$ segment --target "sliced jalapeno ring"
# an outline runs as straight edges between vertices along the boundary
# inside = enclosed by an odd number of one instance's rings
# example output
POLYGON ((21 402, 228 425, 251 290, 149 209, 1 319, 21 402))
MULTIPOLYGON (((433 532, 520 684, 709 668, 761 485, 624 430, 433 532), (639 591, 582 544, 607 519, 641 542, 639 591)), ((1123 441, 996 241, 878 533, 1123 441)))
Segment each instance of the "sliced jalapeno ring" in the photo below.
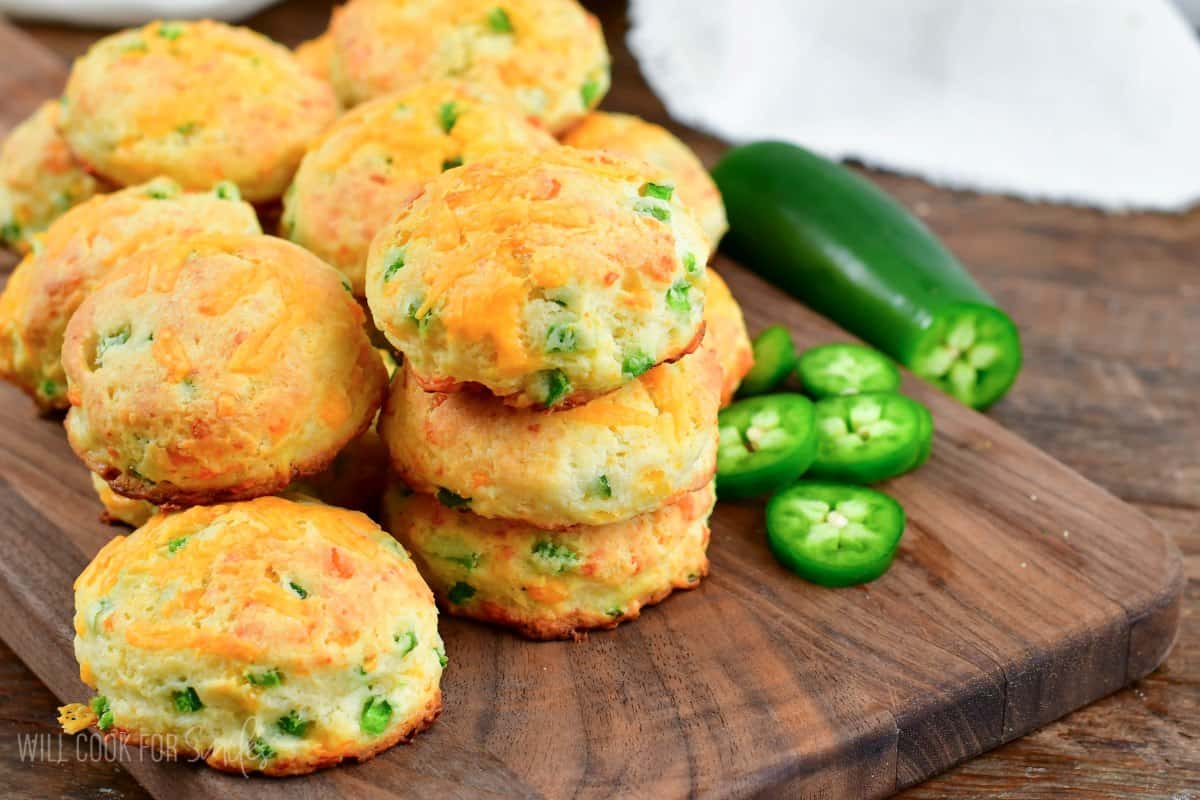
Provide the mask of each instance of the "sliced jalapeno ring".
POLYGON ((766 508, 766 526, 769 546, 775 556, 784 566, 804 579, 824 586, 837 587, 861 584, 879 577, 889 568, 898 547, 905 525, 905 514, 899 503, 888 495, 865 487, 821 482, 799 481, 771 498, 766 508))
POLYGON ((816 399, 870 392, 890 392, 898 389, 901 378, 898 370, 891 360, 877 350, 859 344, 847 343, 833 343, 810 349, 800 356, 796 372, 805 392, 816 399))
POLYGON ((752 342, 753 358, 753 366, 742 380, 738 392, 739 396, 749 396, 763 394, 771 391, 783 381, 796 364, 796 350, 789 330, 779 324, 764 329, 752 342))
POLYGON ((1013 383, 1021 365, 1021 347, 1019 334, 1014 324, 1003 312, 989 306, 966 304, 950 307, 938 316, 922 336, 910 363, 913 372, 931 381, 941 389, 962 402, 975 408, 984 409, 1001 397, 1013 383))
POLYGON ((811 478, 854 483, 871 483, 893 477, 907 471, 916 465, 931 431, 931 426, 927 429, 918 403, 902 395, 891 393, 865 393, 848 396, 827 398, 818 402, 815 407, 818 442, 816 458, 810 470, 811 478))
POLYGON ((719 442, 717 465, 717 493, 723 499, 746 498, 774 491, 796 480, 811 464, 815 456, 817 439, 814 421, 814 405, 805 397, 798 394, 776 394, 761 396, 736 402, 719 413, 719 442))

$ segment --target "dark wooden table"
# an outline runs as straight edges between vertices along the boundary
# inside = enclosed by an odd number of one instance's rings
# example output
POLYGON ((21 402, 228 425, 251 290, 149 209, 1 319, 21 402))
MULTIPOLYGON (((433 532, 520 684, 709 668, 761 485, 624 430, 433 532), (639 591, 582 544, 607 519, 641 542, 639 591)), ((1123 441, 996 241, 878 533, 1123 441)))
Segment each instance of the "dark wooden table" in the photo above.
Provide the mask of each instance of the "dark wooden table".
MULTIPOLYGON (((1015 317, 1025 339, 1026 367, 1013 392, 990 413, 998 420, 1097 483, 1142 509, 1174 537, 1184 554, 1187 582, 1179 643, 1162 668, 1130 688, 903 794, 903 798, 1160 798, 1200 800, 1200 210, 1186 215, 1116 215, 936 189, 918 180, 874 173, 870 176, 923 217, 1015 317)), ((74 740, 55 736, 55 699, 4 644, 0 644, 0 783, 8 797, 145 798, 145 794, 120 766, 95 758, 78 760, 74 740), (30 742, 52 743, 52 749, 29 753, 30 742)), ((623 3, 612 1, 588 4, 603 18, 614 57, 614 89, 604 105, 667 123, 664 111, 643 83, 624 45, 623 3)), ((268 11, 248 23, 290 45, 320 32, 328 19, 329 2, 290 2, 268 11)), ((66 60, 83 51, 99 32, 38 25, 21 26, 66 60)), ((686 136, 709 162, 720 152, 720 143, 690 133, 686 136)))

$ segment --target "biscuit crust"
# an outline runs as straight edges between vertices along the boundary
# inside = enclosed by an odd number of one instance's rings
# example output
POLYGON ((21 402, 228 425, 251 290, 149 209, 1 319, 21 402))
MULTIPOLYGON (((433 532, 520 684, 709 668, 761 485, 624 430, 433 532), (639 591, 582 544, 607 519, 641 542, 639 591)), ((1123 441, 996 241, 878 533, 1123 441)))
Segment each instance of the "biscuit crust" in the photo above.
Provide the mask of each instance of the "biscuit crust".
POLYGON ((283 234, 340 269, 348 277, 356 296, 365 292, 365 264, 370 243, 376 232, 422 191, 425 183, 443 172, 486 155, 507 150, 541 151, 557 145, 554 139, 507 102, 488 99, 460 82, 439 81, 375 99, 357 107, 338 120, 308 151, 285 198, 281 225, 283 234))
POLYGON ((259 224, 253 208, 225 190, 208 193, 183 192, 176 182, 162 178, 144 184, 93 198, 65 213, 40 236, 40 251, 26 256, 11 276, 0 298, 0 376, 22 388, 44 412, 69 408, 66 379, 61 360, 63 341, 68 321, 87 296, 119 264, 165 240, 182 240, 202 234, 260 234, 259 224))
POLYGON ((122 740, 204 760, 217 769, 273 775, 302 774, 349 759, 364 760, 430 726, 442 708, 440 679, 445 659, 433 596, 404 549, 366 516, 313 501, 272 497, 157 515, 139 530, 106 544, 76 581, 75 648, 82 680, 97 690, 105 719, 79 705, 71 717, 122 740))
POLYGON ((68 326, 62 354, 72 406, 65 423, 70 443, 85 464, 125 496, 170 506, 205 504, 274 494, 296 479, 323 471, 346 445, 370 426, 386 389, 386 369, 364 331, 364 315, 337 271, 292 243, 266 236, 207 236, 149 249, 121 265, 82 303, 68 326))
POLYGON ((510 152, 488 156, 439 175, 373 239, 367 263, 366 293, 375 321, 427 387, 447 389, 475 382, 516 407, 568 407, 621 387, 656 364, 674 360, 695 347, 702 330, 708 240, 679 200, 665 175, 644 164, 603 153, 560 147, 540 153, 510 152))
POLYGON ((233 181, 249 202, 265 202, 281 196, 308 145, 337 116, 338 104, 329 84, 306 71, 288 49, 249 29, 204 20, 160 22, 106 36, 75 62, 67 84, 61 125, 72 150, 95 172, 123 186, 166 175, 190 190, 207 190, 221 181, 233 181))
POLYGON ((530 118, 555 133, 567 128, 600 102, 610 85, 609 57, 599 22, 574 0, 507 0, 499 5, 493 0, 351 0, 334 11, 329 32, 334 42, 330 76, 341 101, 348 106, 430 81, 453 77, 512 100, 530 118))
MULTIPOLYGON (((331 505, 375 515, 388 479, 388 458, 386 449, 375 430, 371 427, 337 454, 332 463, 323 471, 289 484, 284 491, 284 495, 301 495, 314 498, 331 505)), ((124 524, 136 529, 144 524, 160 509, 149 501, 133 499, 117 493, 101 476, 93 472, 91 476, 93 487, 102 506, 101 521, 111 524, 124 524)), ((164 510, 177 510, 172 506, 164 510)))
POLYGON ((379 739, 358 749, 338 751, 323 751, 295 758, 276 758, 264 766, 250 757, 225 755, 211 750, 202 751, 185 747, 178 747, 168 751, 156 746, 160 739, 154 735, 143 735, 138 732, 115 727, 104 734, 96 729, 101 736, 132 745, 145 747, 176 759, 191 759, 203 761, 209 766, 221 772, 244 775, 255 772, 272 777, 300 776, 335 766, 351 760, 361 764, 397 744, 408 744, 420 733, 432 726, 443 710, 442 694, 439 688, 421 713, 390 731, 379 739))
POLYGON ((694 589, 708 572, 706 550, 709 538, 708 519, 716 499, 711 484, 659 509, 619 523, 595 527, 577 527, 562 531, 549 531, 518 522, 484 519, 467 512, 445 508, 436 500, 395 485, 384 498, 384 526, 409 550, 447 613, 509 627, 528 638, 538 640, 579 638, 587 630, 609 629, 639 616, 642 608, 661 601, 677 589, 694 589))
POLYGON ((136 529, 144 524, 157 513, 158 508, 149 502, 128 498, 118 494, 96 473, 91 473, 91 482, 103 509, 100 516, 101 521, 110 524, 123 524, 136 529))
POLYGON ((601 150, 645 161, 670 175, 683 201, 692 211, 701 225, 714 249, 728 228, 728 224, 721 194, 703 164, 690 148, 665 128, 630 114, 594 111, 565 134, 562 144, 583 149, 601 150))
POLYGON ((396 472, 413 489, 430 495, 443 490, 464 499, 462 505, 480 516, 521 521, 546 529, 617 522, 645 513, 704 486, 713 478, 716 461, 716 420, 722 376, 713 354, 700 350, 674 364, 661 365, 620 390, 569 410, 553 412, 509 408, 483 392, 426 393, 406 369, 395 376, 378 425, 396 472))
POLYGON ((726 406, 730 403, 742 379, 752 366, 754 360, 752 348, 740 305, 736 301, 722 277, 714 270, 710 270, 705 299, 706 330, 701 347, 712 352, 722 369, 723 377, 721 393, 721 406, 726 406))

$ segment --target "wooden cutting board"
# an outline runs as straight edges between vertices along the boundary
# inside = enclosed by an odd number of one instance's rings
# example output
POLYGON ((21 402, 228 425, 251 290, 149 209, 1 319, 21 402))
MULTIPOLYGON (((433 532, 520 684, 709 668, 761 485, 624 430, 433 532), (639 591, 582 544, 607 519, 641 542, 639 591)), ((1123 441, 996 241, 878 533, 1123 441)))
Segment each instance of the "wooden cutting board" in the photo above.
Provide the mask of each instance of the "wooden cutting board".
MULTIPOLYGON (((722 796, 879 797, 909 785, 1061 716, 1146 674, 1165 658, 1178 628, 1182 567, 1175 547, 1142 515, 992 422, 907 375, 904 389, 931 407, 937 428, 933 458, 923 469, 883 486, 904 504, 910 520, 896 563, 883 578, 867 587, 829 591, 799 581, 774 563, 765 546, 761 503, 721 504, 713 517, 712 575, 695 591, 672 597, 636 622, 578 643, 528 643, 505 632, 445 617, 441 625, 451 662, 443 681, 447 708, 437 724, 413 744, 392 749, 369 763, 287 780, 241 779, 188 764, 159 763, 140 750, 121 753, 122 763, 159 798, 498 797, 722 796)), ((0 407, 0 600, 6 610, 0 635, 61 699, 87 698, 72 655, 72 581, 93 553, 117 531, 101 524, 87 474, 67 446, 58 420, 37 419, 29 402, 12 387, 1 386, 0 407)), ((64 68, 55 57, 0 22, 0 132, 61 88, 64 68)), ((776 321, 790 326, 801 348, 848 336, 725 258, 716 263, 743 305, 752 331, 776 321)))

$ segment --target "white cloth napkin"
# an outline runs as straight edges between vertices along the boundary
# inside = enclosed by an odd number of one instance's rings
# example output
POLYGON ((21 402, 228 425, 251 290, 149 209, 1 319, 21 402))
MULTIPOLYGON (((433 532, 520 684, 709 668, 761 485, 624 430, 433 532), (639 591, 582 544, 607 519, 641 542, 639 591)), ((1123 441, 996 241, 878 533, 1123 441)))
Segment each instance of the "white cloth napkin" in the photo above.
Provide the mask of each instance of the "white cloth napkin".
POLYGON ((856 158, 871 165, 920 176, 942 185, 1118 210, 1135 208, 1181 210, 1200 199, 1200 46, 1183 16, 1165 0, 673 0, 632 0, 628 42, 649 82, 675 119, 734 142, 771 138, 793 141, 835 158, 856 158))

